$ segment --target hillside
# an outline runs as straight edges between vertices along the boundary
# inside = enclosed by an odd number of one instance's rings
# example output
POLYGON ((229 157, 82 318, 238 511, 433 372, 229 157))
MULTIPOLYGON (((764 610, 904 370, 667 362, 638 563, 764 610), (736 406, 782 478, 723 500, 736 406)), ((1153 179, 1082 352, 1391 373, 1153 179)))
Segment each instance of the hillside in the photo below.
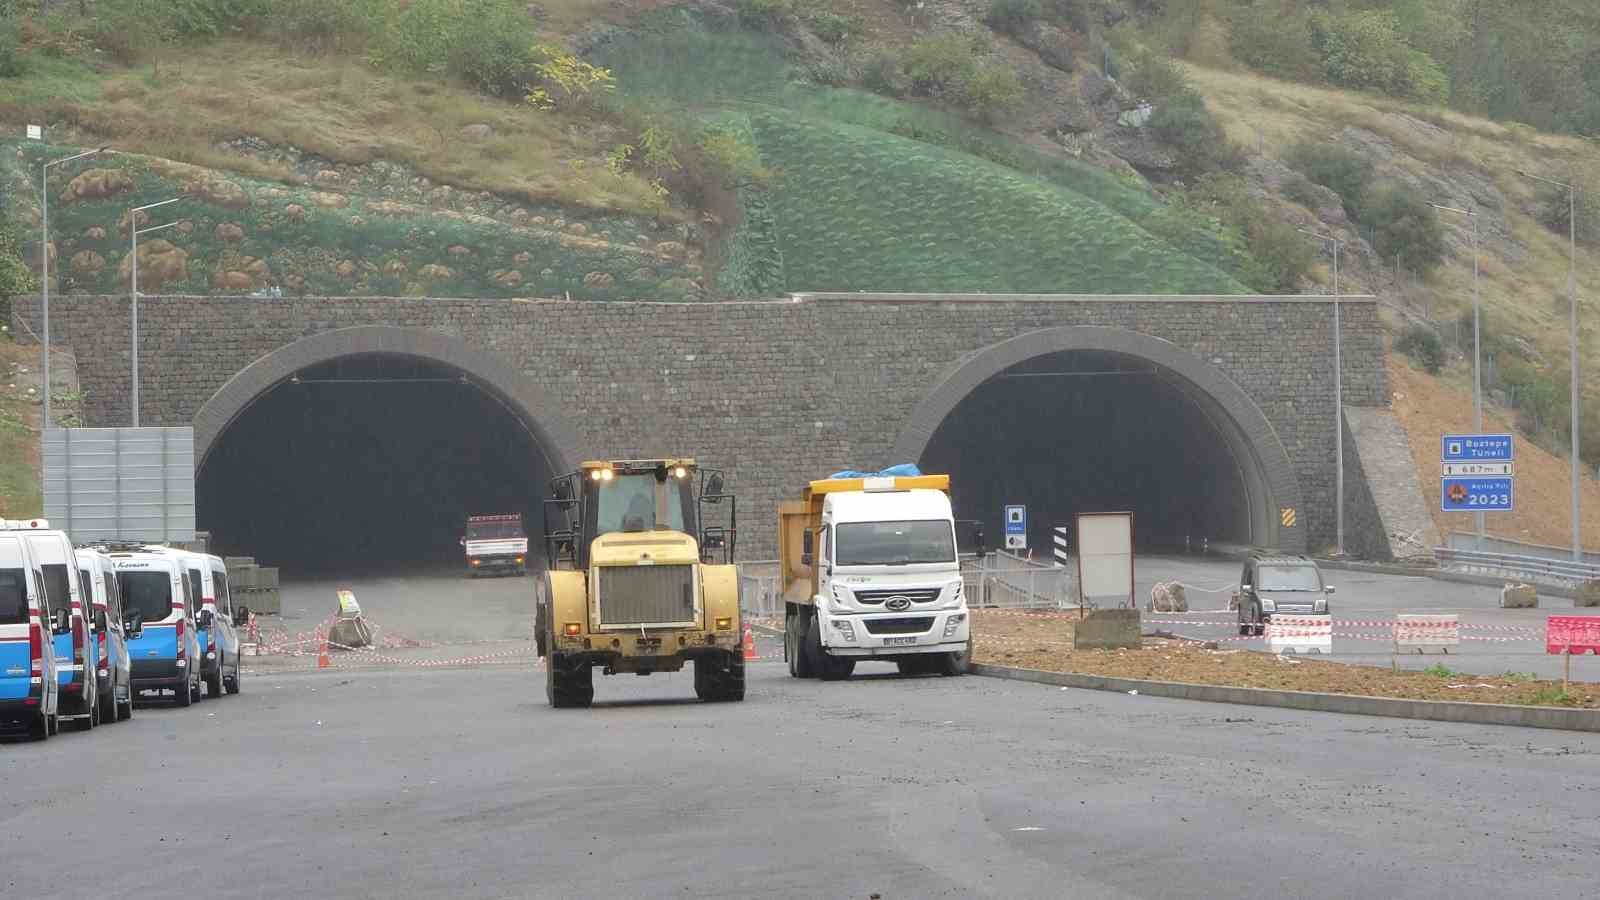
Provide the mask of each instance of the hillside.
MULTIPOLYGON (((143 289, 206 293, 255 292, 717 300, 816 290, 1283 293, 1332 291, 1329 254, 1303 228, 1343 239, 1339 289, 1378 295, 1399 349, 1438 373, 1438 391, 1470 387, 1471 220, 1430 203, 1478 213, 1487 395, 1532 442, 1557 451, 1566 444, 1566 248, 1560 196, 1519 172, 1594 184, 1600 102, 1599 22, 1582 0, 1538 0, 1527 19, 1450 0, 1275 2, 1276 19, 1243 0, 629 0, 373 0, 331 5, 294 0, 203 0, 152 7, 129 0, 97 0, 89 16, 0 2, 0 218, 15 223, 23 252, 37 270, 37 163, 75 148, 111 144, 119 153, 54 170, 50 186, 57 289, 102 292, 126 289, 126 208, 178 196, 151 224, 172 221, 140 254, 143 289), (45 143, 20 138, 27 123, 45 125, 45 143)), ((1587 325, 1583 335, 1586 462, 1600 464, 1600 367, 1587 325)), ((1580 205, 1579 298, 1600 285, 1600 228, 1580 205)))

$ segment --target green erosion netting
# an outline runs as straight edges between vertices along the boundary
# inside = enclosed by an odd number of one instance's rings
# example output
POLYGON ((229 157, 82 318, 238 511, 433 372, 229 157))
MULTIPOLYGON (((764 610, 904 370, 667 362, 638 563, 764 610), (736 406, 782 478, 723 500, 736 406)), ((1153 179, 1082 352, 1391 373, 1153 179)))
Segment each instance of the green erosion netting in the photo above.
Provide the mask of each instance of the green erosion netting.
POLYGON ((1159 201, 1144 186, 1089 165, 1044 153, 940 110, 856 90, 822 87, 795 80, 780 43, 770 35, 717 29, 678 14, 662 27, 621 38, 599 55, 616 73, 623 102, 723 121, 729 108, 747 112, 762 161, 778 175, 771 191, 740 191, 741 222, 725 246, 718 293, 746 297, 787 290, 840 290, 1245 293, 1238 253, 1208 223, 1159 201))
MULTIPOLYGON (((111 294, 126 289, 119 268, 129 248, 124 219, 128 208, 179 196, 180 202, 149 212, 151 225, 173 220, 185 225, 148 235, 145 241, 166 240, 187 254, 181 275, 148 290, 179 293, 249 292, 276 285, 287 291, 332 295, 405 295, 467 297, 570 296, 583 299, 683 299, 698 296, 698 269, 676 230, 658 227, 650 218, 623 216, 575 218, 569 209, 521 205, 527 224, 511 224, 473 208, 441 209, 386 200, 366 194, 335 194, 121 154, 87 162, 72 172, 52 178, 51 231, 56 244, 58 290, 111 294), (111 193, 67 202, 64 196, 73 175, 94 169, 125 173, 132 183, 111 193)), ((0 142, 0 179, 22 186, 44 154, 65 155, 61 147, 0 142)), ((17 190, 18 198, 30 198, 36 222, 37 191, 17 190)), ((489 206, 504 215, 498 200, 489 206)))
POLYGON ((759 115, 753 119, 766 161, 783 172, 774 190, 788 283, 791 289, 834 290, 1118 293, 1246 293, 1244 286, 1220 269, 1178 252, 1106 206, 1049 183, 964 154, 856 126, 759 115))

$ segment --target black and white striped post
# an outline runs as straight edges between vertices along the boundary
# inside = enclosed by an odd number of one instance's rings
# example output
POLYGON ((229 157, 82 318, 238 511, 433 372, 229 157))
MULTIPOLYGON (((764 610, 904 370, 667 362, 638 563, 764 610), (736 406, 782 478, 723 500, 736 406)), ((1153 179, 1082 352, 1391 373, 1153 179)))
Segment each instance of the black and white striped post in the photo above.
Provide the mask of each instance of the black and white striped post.
POLYGON ((1053 531, 1053 558, 1056 566, 1064 568, 1067 564, 1069 555, 1068 546, 1068 526, 1054 526, 1053 531))

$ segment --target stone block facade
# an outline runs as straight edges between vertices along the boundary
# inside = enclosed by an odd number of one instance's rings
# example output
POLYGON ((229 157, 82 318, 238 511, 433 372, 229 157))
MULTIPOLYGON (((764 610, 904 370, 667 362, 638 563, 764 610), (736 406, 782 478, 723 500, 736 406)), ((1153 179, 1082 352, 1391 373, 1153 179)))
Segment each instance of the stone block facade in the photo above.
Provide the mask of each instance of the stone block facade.
MULTIPOLYGON (((1269 422, 1299 491, 1297 543, 1318 548, 1332 541, 1334 469, 1331 304, 1327 298, 1022 296, 1018 295, 801 295, 773 302, 650 303, 398 298, 145 297, 140 308, 141 425, 191 424, 225 384, 252 365, 297 342, 341 329, 382 326, 490 356, 521 377, 526 416, 545 426, 545 439, 572 444, 552 449, 552 459, 571 465, 586 457, 689 453, 730 473, 730 487, 741 497, 741 558, 767 558, 774 554, 774 505, 808 480, 844 467, 867 468, 905 461, 891 458, 916 408, 948 378, 998 344, 1042 330, 1089 326, 1153 337, 1208 368, 1208 377, 1237 387, 1269 422)), ((117 425, 129 422, 130 324, 127 297, 52 297, 52 333, 76 353, 88 425, 117 425)), ((1345 404, 1358 407, 1387 406, 1382 330, 1371 299, 1342 298, 1345 404)), ((17 299, 13 314, 39 332, 38 300, 17 299)), ((356 342, 349 349, 381 349, 356 342)))

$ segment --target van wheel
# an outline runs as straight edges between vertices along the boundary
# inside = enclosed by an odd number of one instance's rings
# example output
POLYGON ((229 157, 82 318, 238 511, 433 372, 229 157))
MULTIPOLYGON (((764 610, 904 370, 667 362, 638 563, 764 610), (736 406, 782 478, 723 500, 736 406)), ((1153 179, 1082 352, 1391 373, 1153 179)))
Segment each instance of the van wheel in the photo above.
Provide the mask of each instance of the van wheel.
POLYGON ((216 698, 222 696, 223 692, 223 678, 222 671, 225 660, 219 658, 218 665, 215 673, 205 677, 207 695, 212 698, 216 698))
POLYGON ((188 707, 192 705, 196 698, 194 689, 192 684, 186 684, 174 688, 175 703, 179 707, 188 707))
POLYGON ((30 723, 28 731, 28 737, 33 740, 38 741, 42 741, 47 740, 51 733, 50 717, 41 712, 38 716, 36 721, 30 723))
POLYGON ((852 659, 829 656, 825 651, 820 640, 820 619, 813 614, 809 623, 804 651, 810 656, 811 667, 822 680, 829 681, 843 680, 849 678, 853 671, 856 662, 852 659))
POLYGON ((128 700, 117 703, 119 718, 124 721, 129 720, 133 717, 134 707, 132 691, 130 687, 128 700))
POLYGON ((233 675, 223 679, 224 688, 227 694, 234 695, 239 694, 242 688, 241 683, 240 664, 236 657, 233 675))
POLYGON ((192 699, 195 703, 204 699, 203 686, 204 683, 202 678, 196 678, 190 688, 192 699))
POLYGON ((115 688, 113 679, 113 686, 108 693, 98 698, 100 710, 99 718, 102 724, 108 724, 120 721, 115 698, 115 688))

